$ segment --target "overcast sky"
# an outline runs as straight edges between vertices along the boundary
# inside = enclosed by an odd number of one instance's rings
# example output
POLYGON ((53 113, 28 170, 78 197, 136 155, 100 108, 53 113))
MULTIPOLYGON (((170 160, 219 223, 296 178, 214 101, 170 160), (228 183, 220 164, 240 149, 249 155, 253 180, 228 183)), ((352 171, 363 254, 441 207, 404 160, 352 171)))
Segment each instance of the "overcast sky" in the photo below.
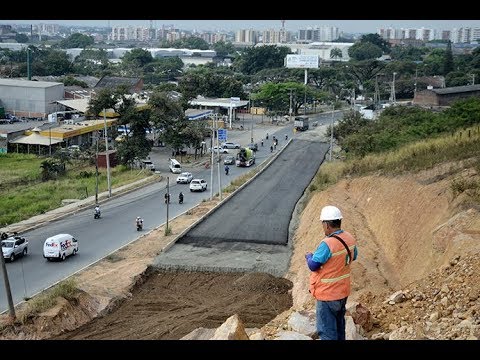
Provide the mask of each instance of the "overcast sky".
MULTIPOLYGON (((465 27, 475 27, 480 28, 480 20, 285 20, 285 29, 292 31, 311 26, 317 26, 328 25, 338 27, 340 31, 351 33, 375 33, 377 29, 386 27, 403 28, 419 28, 423 27, 428 28, 450 30, 454 28, 465 27)), ((256 30, 261 30, 273 28, 278 30, 281 26, 281 20, 275 20, 205 20, 153 20, 153 24, 155 28, 160 28, 164 25, 173 25, 179 29, 188 30, 221 30, 234 31, 240 29, 252 28, 256 30)), ((114 26, 133 25, 149 27, 150 23, 149 20, 77 20, 4 20, 0 19, 0 24, 26 24, 53 23, 61 25, 90 26, 114 26)))

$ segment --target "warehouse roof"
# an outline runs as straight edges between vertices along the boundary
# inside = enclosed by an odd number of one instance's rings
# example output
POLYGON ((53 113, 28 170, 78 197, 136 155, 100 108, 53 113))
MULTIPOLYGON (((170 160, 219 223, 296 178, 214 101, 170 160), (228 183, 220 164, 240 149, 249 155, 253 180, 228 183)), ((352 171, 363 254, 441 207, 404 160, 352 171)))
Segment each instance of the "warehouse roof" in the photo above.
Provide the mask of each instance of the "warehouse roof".
POLYGON ((0 86, 14 86, 21 87, 42 88, 46 88, 61 85, 63 86, 64 84, 60 82, 35 81, 26 80, 8 79, 0 79, 0 86))

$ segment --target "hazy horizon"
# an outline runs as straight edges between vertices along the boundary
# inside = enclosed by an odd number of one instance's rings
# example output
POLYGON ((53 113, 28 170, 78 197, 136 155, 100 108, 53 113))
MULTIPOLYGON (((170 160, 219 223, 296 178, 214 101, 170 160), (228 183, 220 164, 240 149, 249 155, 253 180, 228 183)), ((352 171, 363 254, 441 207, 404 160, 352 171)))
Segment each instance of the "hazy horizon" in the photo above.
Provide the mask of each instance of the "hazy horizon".
MULTIPOLYGON (((475 27, 480 28, 480 20, 285 20, 285 28, 289 31, 297 31, 297 29, 318 26, 336 26, 341 31, 348 33, 374 33, 380 28, 386 28, 390 27, 397 28, 429 28, 437 30, 443 29, 448 30, 463 27, 475 27)), ((155 28, 172 25, 179 29, 186 30, 221 31, 232 31, 251 28, 255 30, 276 29, 281 29, 281 20, 220 20, 216 19, 208 20, 200 19, 202 20, 153 20, 152 23, 155 28)), ((52 24, 56 24, 66 26, 101 26, 105 27, 110 26, 129 26, 127 25, 150 27, 150 20, 145 19, 137 20, 62 20, 0 20, 0 24, 29 24, 33 25, 41 23, 52 24)))

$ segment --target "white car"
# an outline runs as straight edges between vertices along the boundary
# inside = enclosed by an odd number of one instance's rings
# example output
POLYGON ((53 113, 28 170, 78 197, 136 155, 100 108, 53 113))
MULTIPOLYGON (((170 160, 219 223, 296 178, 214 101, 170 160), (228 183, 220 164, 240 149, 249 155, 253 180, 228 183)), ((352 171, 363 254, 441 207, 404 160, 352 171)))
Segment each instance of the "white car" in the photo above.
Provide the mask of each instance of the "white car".
POLYGON ((203 179, 193 179, 190 183, 189 187, 191 192, 196 191, 202 191, 202 192, 207 190, 207 182, 203 179))
POLYGON ((227 148, 220 146, 215 146, 212 148, 210 148, 210 152, 214 151, 216 153, 222 153, 226 154, 230 152, 229 151, 227 148))
POLYGON ((231 149, 238 149, 242 146, 240 144, 232 142, 225 142, 220 145, 224 148, 231 149))
POLYGON ((13 236, 1 241, 1 245, 3 257, 11 262, 12 262, 18 257, 27 255, 28 251, 28 241, 24 237, 18 236, 13 236))
POLYGON ((181 172, 183 173, 179 174, 176 180, 177 184, 186 184, 191 182, 193 178, 193 177, 192 173, 188 172, 181 172))

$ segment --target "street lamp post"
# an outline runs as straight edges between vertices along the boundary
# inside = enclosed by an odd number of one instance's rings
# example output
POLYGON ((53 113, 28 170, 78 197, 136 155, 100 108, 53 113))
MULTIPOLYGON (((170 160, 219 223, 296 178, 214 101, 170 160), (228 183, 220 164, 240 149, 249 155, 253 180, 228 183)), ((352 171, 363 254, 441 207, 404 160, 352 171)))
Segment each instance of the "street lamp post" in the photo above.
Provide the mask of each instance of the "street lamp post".
POLYGON ((169 177, 167 176, 166 195, 166 223, 165 234, 168 235, 169 233, 169 177))
POLYGON ((98 195, 99 181, 98 162, 98 144, 99 134, 97 130, 96 135, 96 147, 95 160, 96 178, 95 198, 95 204, 98 204, 98 195))
POLYGON ((110 167, 108 142, 107 129, 106 114, 106 110, 104 107, 103 111, 104 121, 104 130, 105 134, 104 138, 105 140, 106 154, 107 175, 107 181, 109 194, 108 196, 110 199, 111 195, 111 191, 110 172, 110 167))
POLYGON ((333 145, 333 137, 334 121, 334 117, 335 103, 338 99, 338 95, 337 95, 335 100, 332 105, 332 109, 331 126, 330 144, 329 161, 332 161, 333 145))

